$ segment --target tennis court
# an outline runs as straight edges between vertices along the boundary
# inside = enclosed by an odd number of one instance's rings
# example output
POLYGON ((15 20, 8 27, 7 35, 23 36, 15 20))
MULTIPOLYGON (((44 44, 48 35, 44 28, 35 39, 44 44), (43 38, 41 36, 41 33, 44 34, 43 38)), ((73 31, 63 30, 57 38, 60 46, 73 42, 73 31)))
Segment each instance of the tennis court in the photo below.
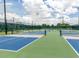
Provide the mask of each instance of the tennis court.
POLYGON ((78 36, 79 34, 79 30, 62 30, 62 34, 67 36, 71 35, 69 36, 78 36))
POLYGON ((6 35, 8 36, 0 36, 0 50, 15 51, 16 52, 20 50, 26 46, 27 46, 33 42, 41 37, 42 36, 37 36, 25 35, 8 35, 10 36, 6 35))
MULTIPOLYGON (((32 38, 33 36, 35 39, 30 41, 29 43, 24 45, 25 46, 22 45, 18 50, 9 50, 9 48, 7 49, 0 48, 1 49, 0 52, 0 58, 17 58, 15 57, 20 58, 43 58, 41 57, 45 58, 49 58, 47 57, 51 58, 54 57, 52 58, 57 57, 58 59, 58 57, 62 58, 60 57, 78 57, 76 54, 68 44, 61 36, 60 38, 59 31, 58 30, 54 30, 51 32, 47 33, 47 35, 43 37, 42 36, 44 35, 25 35, 27 34, 22 35, 24 34, 20 35, 22 34, 16 35, 11 35, 7 36, 7 37, 12 38, 10 37, 15 38, 32 38)), ((11 39, 12 41, 9 41, 9 42, 10 44, 9 45, 7 44, 9 43, 5 44, 9 46, 10 47, 11 47, 11 44, 13 46, 11 49, 13 49, 15 46, 13 45, 12 44, 12 43, 10 43, 11 42, 14 41, 15 40, 15 41, 13 44, 19 44, 17 45, 16 47, 23 42, 20 43, 19 39, 18 40, 18 42, 16 42, 17 39, 11 39)), ((0 37, 2 37, 6 38, 6 36, 1 36, 0 37)), ((2 43, 3 44, 4 44, 8 41, 6 41, 2 43)), ((7 39, 3 39, 5 40, 9 40, 9 39, 7 39)), ((29 40, 27 39, 25 40, 26 39, 23 39, 26 41, 27 40, 29 40)), ((0 44, 1 45, 1 42, 0 44)))
POLYGON ((44 35, 44 30, 42 31, 35 31, 25 32, 21 34, 15 35, 6 35, 0 36, 0 50, 4 50, 16 52, 21 50, 23 48, 29 45, 35 41, 40 38, 44 35))
POLYGON ((63 36, 71 47, 78 56, 79 56, 79 31, 77 30, 64 30, 66 31, 63 30, 62 32, 63 36))

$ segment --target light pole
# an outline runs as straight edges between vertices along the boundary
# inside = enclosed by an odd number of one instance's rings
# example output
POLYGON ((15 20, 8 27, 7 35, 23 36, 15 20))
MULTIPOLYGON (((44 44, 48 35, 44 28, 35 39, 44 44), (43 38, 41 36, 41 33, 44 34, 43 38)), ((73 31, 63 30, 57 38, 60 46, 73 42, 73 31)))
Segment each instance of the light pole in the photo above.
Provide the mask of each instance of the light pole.
POLYGON ((7 24, 6 13, 6 0, 4 0, 4 14, 5 26, 5 34, 7 35, 8 30, 7 29, 7 24))

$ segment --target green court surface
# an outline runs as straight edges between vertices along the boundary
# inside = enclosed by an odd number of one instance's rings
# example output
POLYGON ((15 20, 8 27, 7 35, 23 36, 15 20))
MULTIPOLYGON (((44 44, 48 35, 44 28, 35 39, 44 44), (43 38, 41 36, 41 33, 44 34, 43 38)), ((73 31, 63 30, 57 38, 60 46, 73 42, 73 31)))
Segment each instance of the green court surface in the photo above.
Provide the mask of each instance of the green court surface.
POLYGON ((72 58, 79 57, 77 55, 68 44, 64 38, 62 37, 60 37, 59 32, 60 31, 55 30, 53 31, 48 33, 47 36, 45 36, 34 42, 20 51, 18 52, 14 52, 4 51, 0 50, 0 57, 3 58, 72 58))

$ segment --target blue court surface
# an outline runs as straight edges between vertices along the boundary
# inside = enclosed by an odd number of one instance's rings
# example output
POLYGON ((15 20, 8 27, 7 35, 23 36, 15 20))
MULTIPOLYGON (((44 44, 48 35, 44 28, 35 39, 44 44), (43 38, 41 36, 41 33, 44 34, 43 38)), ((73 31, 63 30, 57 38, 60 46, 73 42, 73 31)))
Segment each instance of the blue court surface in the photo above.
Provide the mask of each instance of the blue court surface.
MULTIPOLYGON (((40 31, 41 30, 36 31, 29 31, 22 34, 34 35, 44 35, 45 34, 45 30, 40 31)), ((52 30, 46 30, 46 33, 50 32, 52 30)))
POLYGON ((67 39, 67 40, 76 51, 77 52, 79 53, 79 40, 77 39, 67 39))
POLYGON ((0 49, 3 50, 1 49, 5 50, 8 50, 17 51, 30 43, 31 43, 35 40, 39 38, 37 37, 0 37, 0 49))
POLYGON ((79 31, 73 30, 62 30, 62 34, 65 35, 79 35, 79 31))
POLYGON ((35 31, 31 32, 22 33, 24 34, 33 35, 31 34, 36 35, 34 34, 39 35, 46 33, 43 31, 35 31))

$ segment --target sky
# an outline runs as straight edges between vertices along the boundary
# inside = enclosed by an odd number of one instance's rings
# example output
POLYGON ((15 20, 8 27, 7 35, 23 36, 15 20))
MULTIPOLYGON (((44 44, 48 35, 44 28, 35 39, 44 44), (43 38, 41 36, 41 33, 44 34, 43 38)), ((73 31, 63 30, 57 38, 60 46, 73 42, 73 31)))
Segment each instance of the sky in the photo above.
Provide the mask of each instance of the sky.
POLYGON ((61 22, 62 19, 66 22, 70 24, 78 24, 77 20, 78 22, 79 12, 77 8, 78 6, 79 8, 79 0, 21 0, 23 1, 23 5, 27 12, 31 15, 32 19, 36 19, 37 21, 37 19, 42 21, 43 20, 47 19, 51 21, 53 22, 51 23, 55 23, 53 24, 61 22))
MULTIPOLYGON (((26 14, 24 8, 22 4, 22 0, 6 0, 7 12, 8 13, 15 13, 21 16, 25 15, 26 14), (21 11, 21 12, 20 13, 20 11, 21 11)), ((0 9, 0 13, 3 13, 3 1, 5 0, 0 0, 0 4, 1 8, 0 9)))
MULTIPOLYGON (((31 23, 32 21, 41 23, 45 23, 46 22, 47 23, 48 21, 48 25, 50 23, 56 24, 62 21, 62 18, 66 23, 73 24, 77 24, 78 23, 77 20, 78 22, 79 13, 78 9, 79 5, 79 0, 6 0, 7 14, 7 18, 12 18, 13 17, 17 18, 21 18, 23 22, 28 23, 28 22, 31 23), (27 20, 30 19, 29 21, 27 20)), ((0 0, 0 15, 2 18, 3 12, 3 0, 0 0)), ((17 21, 19 21, 18 19, 17 21)))

